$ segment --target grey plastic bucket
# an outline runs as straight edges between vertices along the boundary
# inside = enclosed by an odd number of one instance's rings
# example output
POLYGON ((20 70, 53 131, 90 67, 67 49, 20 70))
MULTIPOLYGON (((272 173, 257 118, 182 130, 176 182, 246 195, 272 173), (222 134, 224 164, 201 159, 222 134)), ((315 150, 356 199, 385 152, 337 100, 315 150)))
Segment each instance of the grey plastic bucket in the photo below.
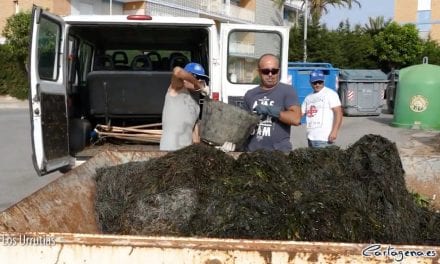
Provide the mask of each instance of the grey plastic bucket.
POLYGON ((202 140, 211 144, 220 145, 227 141, 234 143, 238 146, 242 146, 260 120, 259 116, 250 113, 238 107, 218 101, 209 100, 205 100, 203 105, 202 118, 200 123, 201 137, 202 140))

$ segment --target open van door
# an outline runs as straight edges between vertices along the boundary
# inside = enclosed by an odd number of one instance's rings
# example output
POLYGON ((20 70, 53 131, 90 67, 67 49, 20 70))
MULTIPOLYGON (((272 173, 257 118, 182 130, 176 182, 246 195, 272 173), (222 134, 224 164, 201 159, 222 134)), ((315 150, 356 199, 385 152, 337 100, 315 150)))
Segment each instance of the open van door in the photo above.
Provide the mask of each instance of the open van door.
POLYGON ((259 76, 257 70, 257 63, 260 56, 267 53, 271 53, 280 57, 281 79, 282 82, 289 83, 287 78, 288 74, 288 56, 289 34, 289 28, 280 26, 270 26, 243 24, 221 24, 220 38, 221 48, 221 66, 222 70, 221 83, 221 101, 239 106, 242 103, 245 92, 259 84, 259 76))
POLYGON ((64 48, 65 26, 62 18, 44 11, 38 7, 33 8, 30 51, 29 62, 29 73, 30 92, 29 97, 33 155, 33 161, 35 169, 39 175, 43 175, 55 170, 69 166, 72 159, 69 155, 68 136, 68 125, 66 105, 66 82, 64 74, 64 48))

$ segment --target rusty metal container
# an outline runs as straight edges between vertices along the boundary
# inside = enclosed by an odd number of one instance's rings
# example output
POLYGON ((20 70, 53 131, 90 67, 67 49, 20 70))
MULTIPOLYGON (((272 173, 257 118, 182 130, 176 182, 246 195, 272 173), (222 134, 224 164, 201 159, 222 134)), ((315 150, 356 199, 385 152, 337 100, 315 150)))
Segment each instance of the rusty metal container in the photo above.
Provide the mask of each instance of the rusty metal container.
MULTIPOLYGON (((114 152, 106 151, 97 155, 58 179, 4 211, 0 215, 0 263, 81 263, 201 263, 208 264, 250 263, 254 264, 263 263, 379 263, 387 262, 414 263, 440 263, 440 246, 394 245, 376 245, 345 243, 248 240, 166 237, 154 237, 111 235, 103 235, 97 225, 94 206, 95 194, 94 176, 97 168, 117 165, 131 161, 141 161, 164 155, 164 152, 114 152)), ((440 193, 440 156, 402 157, 408 188, 421 194, 435 199, 440 193)), ((436 206, 440 208, 437 198, 436 206)))

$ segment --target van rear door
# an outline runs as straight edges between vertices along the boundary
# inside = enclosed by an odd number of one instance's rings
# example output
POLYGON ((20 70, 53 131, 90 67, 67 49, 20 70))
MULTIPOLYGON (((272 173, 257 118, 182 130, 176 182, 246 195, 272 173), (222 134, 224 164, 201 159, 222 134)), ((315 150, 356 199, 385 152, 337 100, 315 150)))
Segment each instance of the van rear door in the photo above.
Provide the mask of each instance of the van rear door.
POLYGON ((238 105, 242 104, 242 99, 246 91, 259 85, 259 78, 257 70, 257 63, 260 56, 267 53, 278 55, 280 59, 281 77, 280 81, 288 83, 288 56, 289 34, 289 28, 280 26, 270 26, 243 24, 221 24, 220 42, 221 44, 221 64, 222 72, 220 100, 227 103, 238 105))
POLYGON ((65 55, 64 49, 65 29, 65 25, 62 18, 46 12, 38 7, 34 7, 32 15, 31 46, 29 59, 30 109, 31 127, 33 151, 33 161, 35 169, 39 175, 43 175, 55 170, 69 166, 72 159, 69 155, 68 136, 68 125, 66 105, 66 80, 64 71, 65 55))

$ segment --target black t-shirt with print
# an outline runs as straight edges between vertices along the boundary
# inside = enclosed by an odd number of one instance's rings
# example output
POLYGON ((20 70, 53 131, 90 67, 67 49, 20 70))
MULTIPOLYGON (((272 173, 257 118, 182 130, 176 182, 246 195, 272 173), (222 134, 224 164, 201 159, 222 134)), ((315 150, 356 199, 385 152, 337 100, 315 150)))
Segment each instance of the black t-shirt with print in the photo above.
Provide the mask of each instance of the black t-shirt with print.
MULTIPOLYGON (((246 151, 254 151, 258 149, 273 150, 279 150, 284 152, 288 152, 292 150, 292 146, 290 142, 290 125, 287 125, 281 122, 276 118, 268 116, 261 121, 251 136, 245 148, 246 151)), ((278 83, 275 87, 269 90, 264 90, 259 86, 247 91, 244 97, 244 101, 243 108, 248 111, 252 111, 259 104, 274 106, 280 106, 283 112, 294 105, 299 105, 298 97, 292 86, 282 83, 278 83)))

